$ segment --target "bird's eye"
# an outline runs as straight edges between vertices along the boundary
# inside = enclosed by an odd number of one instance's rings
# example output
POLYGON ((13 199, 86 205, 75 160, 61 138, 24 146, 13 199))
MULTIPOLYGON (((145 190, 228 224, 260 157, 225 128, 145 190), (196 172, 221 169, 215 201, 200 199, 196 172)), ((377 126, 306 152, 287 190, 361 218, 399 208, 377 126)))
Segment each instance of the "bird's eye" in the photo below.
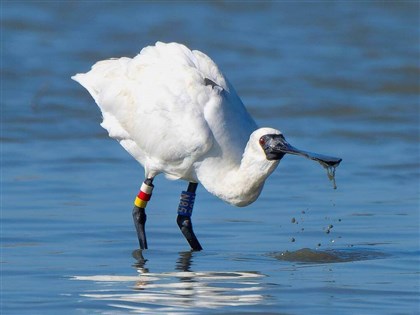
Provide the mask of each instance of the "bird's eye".
POLYGON ((265 145, 266 141, 264 137, 261 137, 259 140, 260 145, 263 146, 265 145))

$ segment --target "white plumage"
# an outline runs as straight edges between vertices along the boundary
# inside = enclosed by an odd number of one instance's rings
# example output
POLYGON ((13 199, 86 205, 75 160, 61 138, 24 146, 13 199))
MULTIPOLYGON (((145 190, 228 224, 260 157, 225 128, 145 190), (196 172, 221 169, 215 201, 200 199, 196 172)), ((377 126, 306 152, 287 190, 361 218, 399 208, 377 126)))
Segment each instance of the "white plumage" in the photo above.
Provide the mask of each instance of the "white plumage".
POLYGON ((155 46, 146 47, 134 58, 124 58, 101 61, 95 64, 89 72, 72 77, 89 91, 101 110, 103 117, 102 127, 108 131, 110 137, 115 139, 139 162, 144 166, 146 178, 153 178, 161 172, 171 179, 183 179, 190 182, 201 183, 208 191, 229 203, 239 206, 246 206, 257 199, 267 178, 274 170, 285 153, 297 154, 316 160, 327 167, 337 166, 342 159, 328 157, 298 150, 289 145, 279 131, 271 128, 258 128, 236 93, 233 87, 210 58, 202 52, 189 49, 182 44, 157 42, 155 46), (270 135, 270 146, 261 140, 264 135, 270 135))
POLYGON ((107 130, 110 136, 118 141, 144 168, 147 179, 163 172, 169 179, 182 179, 192 182, 200 182, 209 192, 234 205, 245 206, 256 200, 260 193, 265 180, 277 165, 279 161, 268 161, 257 140, 265 133, 280 134, 277 130, 266 128, 256 130, 257 126, 245 108, 233 87, 210 58, 202 52, 189 49, 182 44, 157 42, 155 46, 146 47, 134 58, 123 58, 101 61, 95 64, 89 72, 71 77, 89 91, 101 110, 103 118, 101 126, 107 130))
POLYGON ((72 77, 89 91, 101 110, 103 118, 101 126, 129 152, 145 169, 145 179, 134 202, 133 217, 141 250, 148 248, 145 230, 147 216, 145 210, 153 189, 153 178, 163 172, 169 179, 182 179, 189 182, 187 190, 182 192, 178 209, 177 224, 193 250, 201 250, 202 246, 193 232, 191 217, 198 183, 202 184, 209 192, 233 205, 245 206, 256 200, 260 194, 266 179, 274 170, 286 153, 300 155, 319 162, 328 169, 332 179, 341 159, 298 150, 289 144, 280 131, 270 128, 259 128, 249 114, 232 86, 209 57, 196 50, 191 51, 182 44, 157 42, 155 46, 146 47, 135 57, 106 60, 96 63, 89 72, 72 77))

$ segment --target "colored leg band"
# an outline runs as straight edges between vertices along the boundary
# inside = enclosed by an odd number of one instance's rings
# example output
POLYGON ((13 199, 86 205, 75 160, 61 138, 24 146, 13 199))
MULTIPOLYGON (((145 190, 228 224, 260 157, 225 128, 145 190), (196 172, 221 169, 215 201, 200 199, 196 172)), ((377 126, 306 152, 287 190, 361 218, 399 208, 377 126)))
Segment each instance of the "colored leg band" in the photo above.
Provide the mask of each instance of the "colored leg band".
POLYGON ((153 186, 150 186, 144 183, 143 183, 140 189, 140 191, 136 198, 134 202, 134 205, 140 208, 144 208, 143 209, 146 207, 147 203, 150 199, 152 194, 153 186))
POLYGON ((134 202, 135 206, 137 206, 137 207, 145 209, 146 205, 147 205, 147 201, 142 200, 138 197, 137 196, 134 202))
POLYGON ((180 201, 178 209, 178 215, 189 216, 189 218, 192 214, 195 198, 196 194, 191 192, 186 191, 182 191, 180 199, 180 201))

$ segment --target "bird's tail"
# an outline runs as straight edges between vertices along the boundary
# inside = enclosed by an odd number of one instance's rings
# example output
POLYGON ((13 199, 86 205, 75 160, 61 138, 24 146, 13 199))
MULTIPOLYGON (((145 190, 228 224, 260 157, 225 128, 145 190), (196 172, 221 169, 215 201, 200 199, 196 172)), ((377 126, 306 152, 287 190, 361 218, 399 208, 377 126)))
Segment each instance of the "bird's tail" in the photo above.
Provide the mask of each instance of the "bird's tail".
POLYGON ((102 104, 100 99, 101 95, 107 90, 111 84, 111 87, 115 81, 122 77, 125 72, 127 68, 127 64, 132 59, 124 57, 124 58, 115 59, 111 59, 100 61, 93 65, 90 71, 85 73, 79 73, 71 77, 74 80, 86 88, 100 108, 102 104))

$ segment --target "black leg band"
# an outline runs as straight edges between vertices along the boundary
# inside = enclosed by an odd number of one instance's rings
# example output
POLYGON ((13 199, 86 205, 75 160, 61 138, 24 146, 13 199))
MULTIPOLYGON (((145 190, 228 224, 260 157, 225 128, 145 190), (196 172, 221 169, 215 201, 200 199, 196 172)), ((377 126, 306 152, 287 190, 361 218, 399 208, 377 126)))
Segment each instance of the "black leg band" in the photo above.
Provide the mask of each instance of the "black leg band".
POLYGON ((199 242, 193 231, 193 228, 191 218, 195 197, 195 192, 198 185, 197 183, 189 183, 187 191, 183 191, 181 195, 180 202, 178 209, 177 223, 184 236, 193 250, 198 251, 202 250, 202 247, 199 242))

